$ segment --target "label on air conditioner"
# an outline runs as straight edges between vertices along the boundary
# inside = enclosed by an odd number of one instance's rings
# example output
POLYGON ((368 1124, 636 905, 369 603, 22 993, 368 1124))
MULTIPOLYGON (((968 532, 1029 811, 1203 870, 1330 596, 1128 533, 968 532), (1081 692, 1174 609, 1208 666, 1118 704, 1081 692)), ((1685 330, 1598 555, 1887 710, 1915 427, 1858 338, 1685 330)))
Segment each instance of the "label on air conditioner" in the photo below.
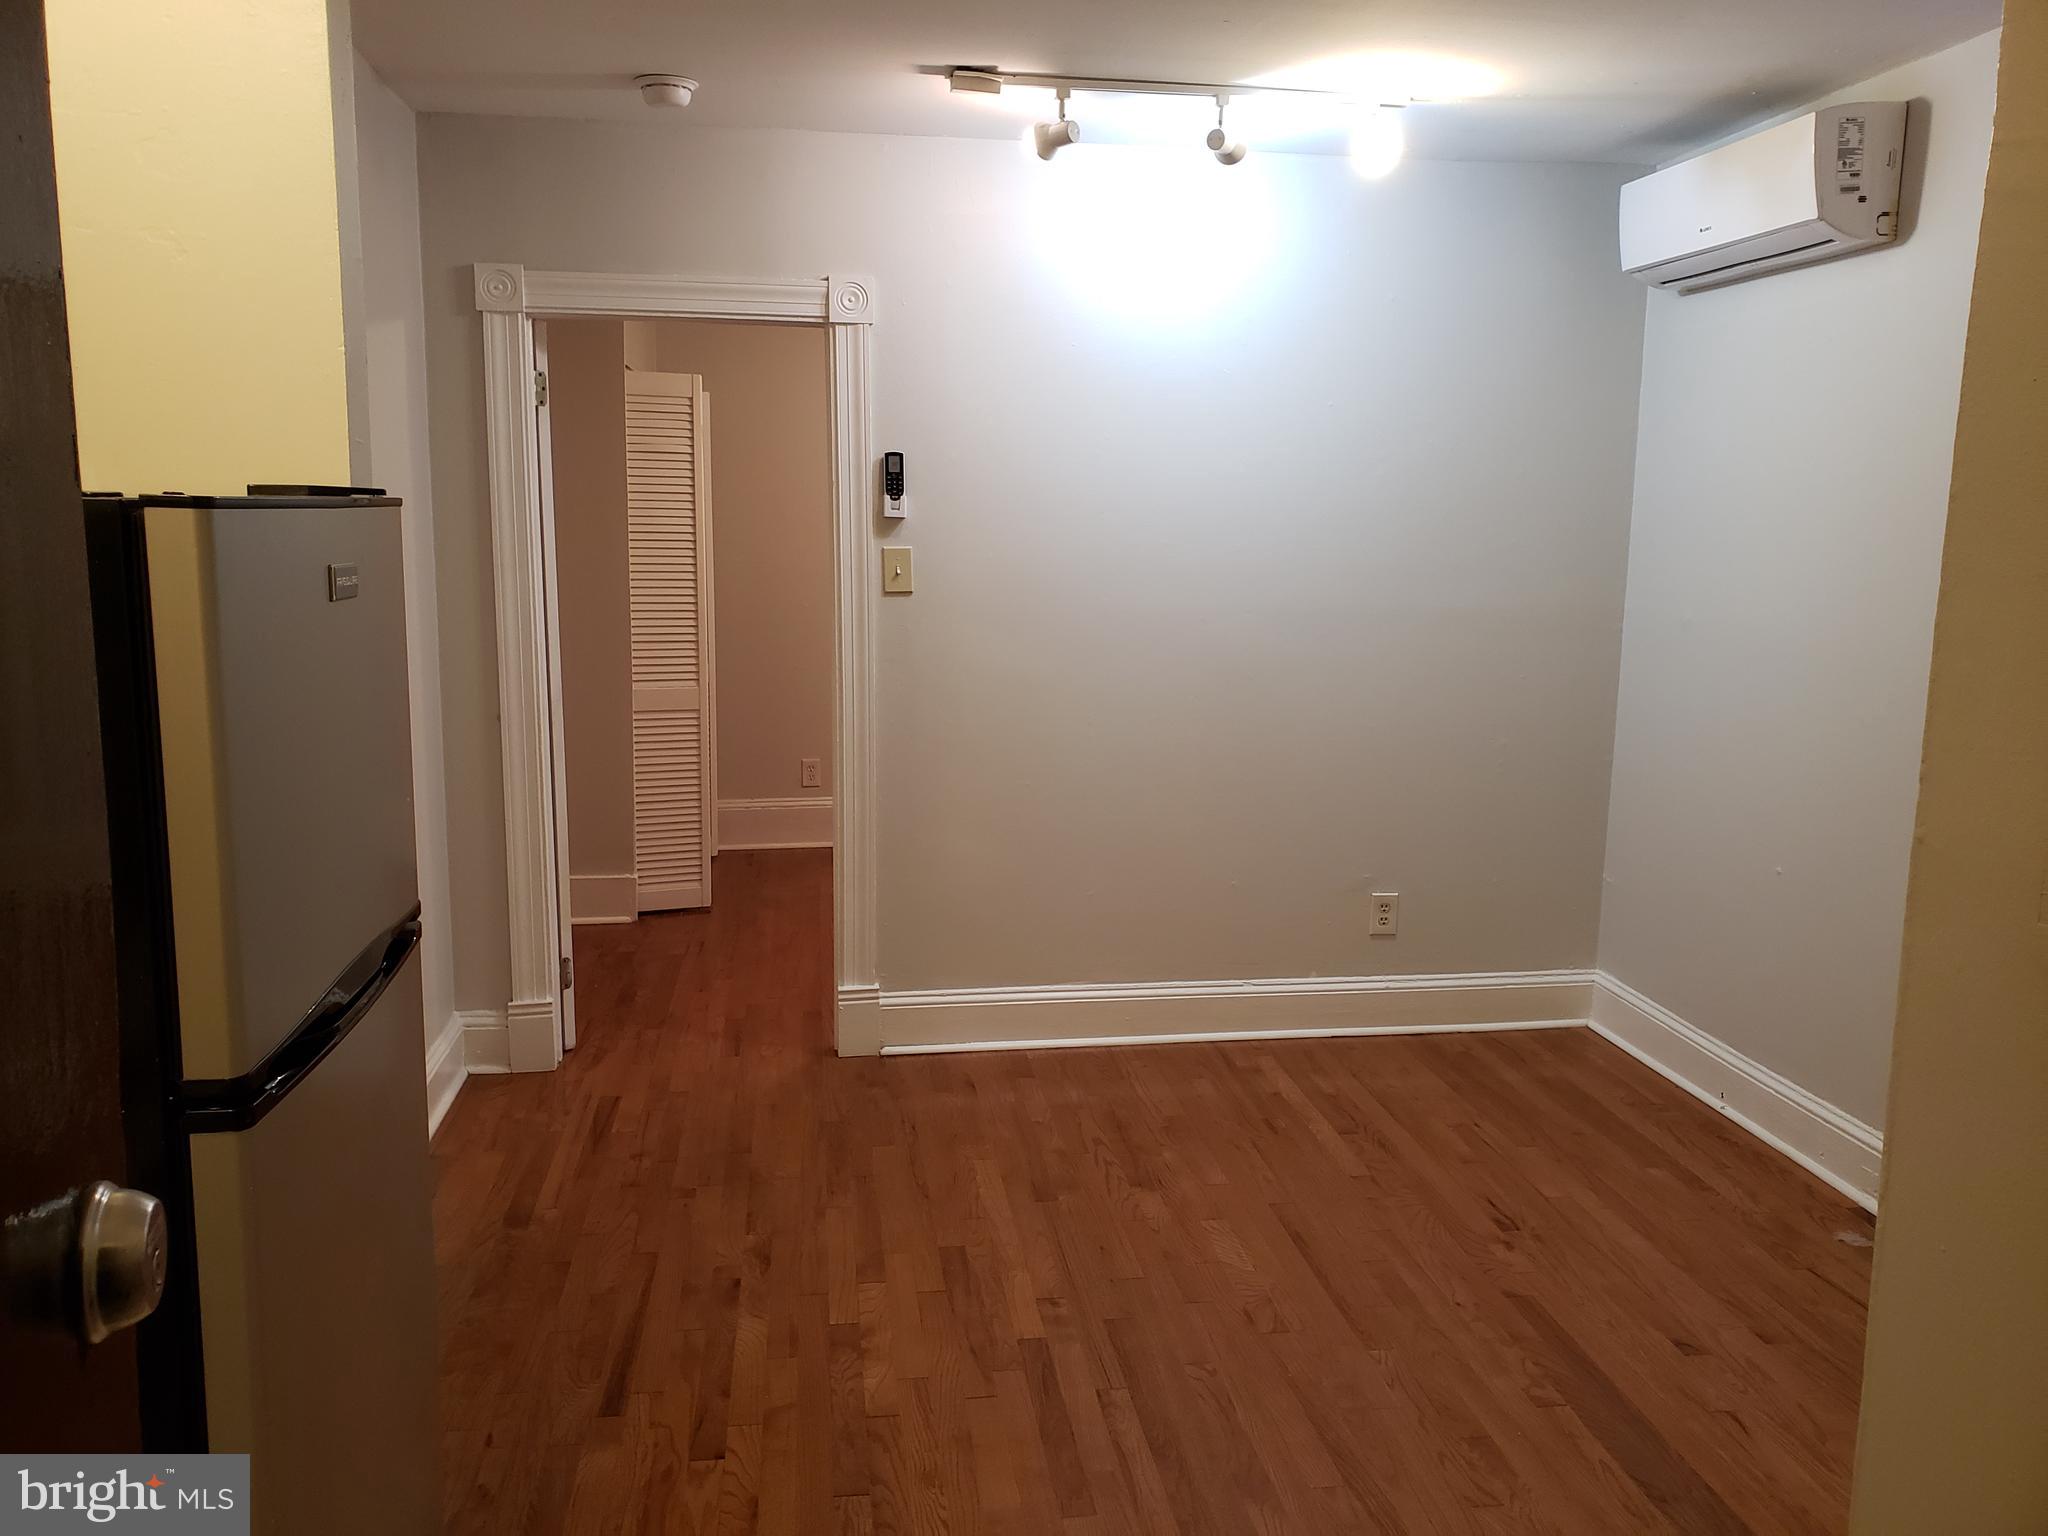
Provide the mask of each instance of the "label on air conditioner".
POLYGON ((1838 120, 1836 154, 1838 192, 1854 193, 1859 191, 1863 171, 1866 131, 1865 119, 1860 116, 1844 116, 1838 120))

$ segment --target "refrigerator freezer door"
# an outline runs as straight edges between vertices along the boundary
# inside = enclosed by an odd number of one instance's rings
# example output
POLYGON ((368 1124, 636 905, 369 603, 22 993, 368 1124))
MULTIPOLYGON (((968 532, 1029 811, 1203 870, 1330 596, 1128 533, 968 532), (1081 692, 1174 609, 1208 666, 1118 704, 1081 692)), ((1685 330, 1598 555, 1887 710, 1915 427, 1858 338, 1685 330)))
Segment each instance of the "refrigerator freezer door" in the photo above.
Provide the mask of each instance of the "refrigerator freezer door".
POLYGON ((418 966, 407 964, 348 1038, 257 1125, 243 1132, 194 1136, 191 1147, 210 1450, 251 1453, 253 1529, 264 1536, 426 1536, 439 1530, 436 1468, 434 1288, 418 966))
POLYGON ((253 1066, 296 1026, 358 952, 416 902, 400 513, 394 505, 262 508, 167 505, 142 507, 185 1078, 234 1078, 253 1066))

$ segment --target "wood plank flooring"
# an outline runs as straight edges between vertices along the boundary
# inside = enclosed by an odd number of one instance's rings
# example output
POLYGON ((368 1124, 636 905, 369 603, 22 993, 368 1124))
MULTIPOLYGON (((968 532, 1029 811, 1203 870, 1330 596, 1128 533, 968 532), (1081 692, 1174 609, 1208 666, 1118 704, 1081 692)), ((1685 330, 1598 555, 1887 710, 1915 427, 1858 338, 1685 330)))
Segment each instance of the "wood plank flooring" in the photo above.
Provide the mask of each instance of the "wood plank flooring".
POLYGON ((722 855, 713 911, 577 931, 580 1046, 555 1075, 471 1079, 437 1140, 444 1486, 450 1532, 913 1533, 1235 1536, 1344 1533, 1836 1532, 1844 1528, 1869 1268, 1868 1217, 1588 1031, 840 1060, 830 1055, 828 854, 722 855))

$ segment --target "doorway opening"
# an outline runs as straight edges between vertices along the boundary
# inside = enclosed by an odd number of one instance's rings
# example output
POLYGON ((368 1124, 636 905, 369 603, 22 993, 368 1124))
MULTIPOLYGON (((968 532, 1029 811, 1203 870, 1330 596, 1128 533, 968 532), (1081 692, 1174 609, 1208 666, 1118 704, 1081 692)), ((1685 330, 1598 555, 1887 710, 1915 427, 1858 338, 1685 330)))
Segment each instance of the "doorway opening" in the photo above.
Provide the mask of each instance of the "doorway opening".
MULTIPOLYGON (((539 416, 544 520, 551 529, 564 769, 562 849, 572 927, 616 925, 713 907, 736 852, 813 867, 833 842, 833 600, 831 392, 825 327, 749 321, 594 317, 536 321, 534 346, 546 384, 539 416)), ((617 949, 618 937, 578 947, 586 963, 617 949)))
MULTIPOLYGON (((875 936, 875 752, 871 726, 875 666, 872 594, 880 547, 879 471, 871 410, 874 296, 867 282, 843 278, 766 282, 534 271, 513 264, 485 263, 474 268, 475 299, 482 321, 505 820, 511 994, 505 1013, 505 1063, 513 1071, 552 1070, 576 1041, 572 866, 557 557, 550 500, 552 447, 546 345, 550 324, 601 317, 621 322, 726 321, 817 328, 823 332, 828 394, 832 597, 831 748, 818 764, 818 790, 830 794, 834 1043, 839 1054, 872 1054, 878 1047, 879 996, 875 936)), ((705 835, 719 837, 714 793, 705 835)), ((716 701, 699 698, 699 707, 715 714, 716 701)))

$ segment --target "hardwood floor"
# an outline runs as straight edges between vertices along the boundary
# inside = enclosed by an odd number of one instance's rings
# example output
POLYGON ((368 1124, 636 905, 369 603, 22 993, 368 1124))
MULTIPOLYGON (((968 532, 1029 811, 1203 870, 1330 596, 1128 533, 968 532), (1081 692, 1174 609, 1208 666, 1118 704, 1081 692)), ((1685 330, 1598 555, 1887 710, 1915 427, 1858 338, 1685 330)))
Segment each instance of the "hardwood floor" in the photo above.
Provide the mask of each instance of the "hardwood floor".
POLYGON ((472 1079, 437 1140, 445 1504, 450 1532, 1162 1533, 1825 1532, 1844 1528, 1870 1256, 1863 1212, 1587 1031, 841 1060, 830 1055, 828 855, 722 855, 714 911, 577 932, 581 1045, 555 1075, 472 1079))

